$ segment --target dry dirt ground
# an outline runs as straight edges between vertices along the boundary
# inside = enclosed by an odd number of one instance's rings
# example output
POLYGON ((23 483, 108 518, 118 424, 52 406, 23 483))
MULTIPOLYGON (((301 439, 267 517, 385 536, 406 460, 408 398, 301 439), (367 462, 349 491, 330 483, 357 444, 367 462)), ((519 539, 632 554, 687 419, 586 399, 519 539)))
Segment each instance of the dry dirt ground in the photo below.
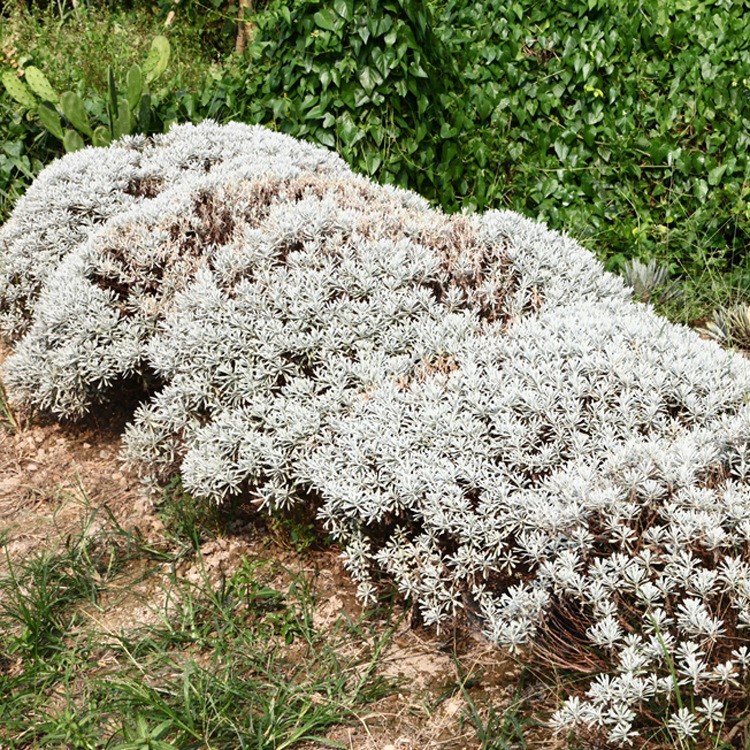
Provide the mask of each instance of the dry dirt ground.
MULTIPOLYGON (((68 536, 81 533, 94 508, 107 508, 121 528, 138 532, 147 545, 163 549, 169 543, 155 503, 142 489, 136 477, 124 470, 118 459, 121 431, 126 415, 112 412, 73 427, 39 419, 23 424, 18 432, 0 429, 0 539, 5 539, 7 554, 0 562, 0 573, 34 553, 59 548, 68 536)), ((460 670, 469 680, 477 706, 491 703, 498 712, 510 703, 517 686, 518 670, 477 633, 455 632, 440 634, 411 625, 408 614, 402 619, 379 663, 380 674, 401 678, 399 691, 370 706, 355 725, 335 727, 329 734, 330 739, 351 748, 395 750, 479 748, 483 746, 465 715, 468 704, 456 686, 460 670)), ((315 624, 323 630, 345 613, 355 619, 360 613, 352 585, 335 549, 300 554, 268 538, 257 527, 208 539, 201 546, 203 565, 211 576, 228 575, 245 559, 273 559, 289 572, 305 574, 316 594, 315 624)), ((156 600, 166 595, 156 576, 143 577, 133 570, 107 591, 92 617, 101 632, 117 633, 146 623, 163 603, 156 600)), ((195 556, 187 556, 177 567, 177 574, 188 580, 200 575, 195 556)))

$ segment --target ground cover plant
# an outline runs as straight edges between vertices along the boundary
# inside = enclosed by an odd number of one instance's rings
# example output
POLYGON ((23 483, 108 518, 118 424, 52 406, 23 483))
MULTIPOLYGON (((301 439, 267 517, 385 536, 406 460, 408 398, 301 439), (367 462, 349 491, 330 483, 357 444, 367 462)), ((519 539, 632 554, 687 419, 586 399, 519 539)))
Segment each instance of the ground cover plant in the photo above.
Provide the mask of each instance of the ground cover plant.
MULTIPOLYGON (((370 29, 358 4, 318 2, 255 4, 261 11, 249 59, 224 57, 235 41, 235 7, 227 14, 212 0, 215 13, 206 16, 204 3, 162 1, 160 19, 144 6, 111 8, 63 2, 15 15, 6 4, 0 22, 5 66, 39 66, 59 91, 76 90, 94 117, 106 116, 107 65, 114 65, 118 86, 134 63, 143 63, 153 37, 164 32, 174 51, 164 86, 182 92, 177 102, 165 96, 160 120, 213 117, 262 122, 336 149, 355 170, 416 189, 445 208, 512 207, 570 231, 613 268, 622 267, 638 298, 650 301, 675 320, 695 320, 722 344, 747 349, 746 203, 747 63, 746 3, 564 3, 422 3, 394 2, 374 9, 370 29), (444 52, 431 79, 413 75, 407 62, 431 56, 419 24, 439 39, 444 52), (383 43, 396 35, 398 54, 383 54, 383 43), (333 60, 338 61, 339 81, 324 77, 333 60), (175 10, 175 23, 165 29, 161 23, 175 10), (350 43, 354 35, 363 40, 357 50, 350 43), (709 318, 712 308, 732 302, 709 318), (399 90, 412 87, 403 102, 399 90), (224 60, 208 69, 209 59, 224 60)), ((44 166, 61 152, 60 144, 36 119, 26 117, 4 90, 0 92, 0 219, 44 166)), ((136 356, 113 363, 96 362, 115 378, 109 386, 84 375, 79 403, 95 402, 119 387, 122 368, 141 362, 124 376, 154 394, 164 381, 136 356)), ((663 728, 648 735, 652 741, 687 747, 661 702, 644 723, 663 728)), ((705 721, 702 732, 741 746, 743 730, 729 701, 725 721, 705 721)), ((300 538, 306 546, 318 522, 303 513, 293 494, 291 515, 276 517, 277 528, 305 529, 300 538)), ((19 311, 34 306, 47 263, 11 307, 18 335, 29 323, 19 311)), ((24 411, 11 407, 0 390, 0 430, 18 431, 26 423, 24 411)), ((190 499, 176 511, 175 527, 193 543, 190 516, 196 508, 190 499)), ((159 454, 157 472, 166 477, 181 460, 179 434, 174 455, 159 454)), ((671 710, 693 700, 687 685, 673 696, 671 710)), ((563 676, 570 663, 584 664, 579 652, 559 661, 563 676)), ((83 236, 100 218, 85 213, 83 236)), ((477 601, 462 602, 473 620, 477 601)), ((580 620, 568 612, 563 629, 580 620)), ((139 346, 150 334, 128 338, 139 346)), ((318 489, 307 498, 318 508, 318 489)), ((206 423, 201 404, 196 426, 206 423)), ((226 474, 222 492, 236 477, 226 474)), ((564 675, 561 693, 572 688, 564 675)), ((583 741, 580 727, 570 741, 583 741)), ((160 452, 141 445, 154 458, 160 452)))
POLYGON ((734 722, 747 698, 749 653, 741 638, 750 621, 750 496, 747 485, 750 373, 746 360, 656 316, 574 241, 508 211, 446 217, 418 196, 357 177, 334 154, 262 128, 208 123, 68 155, 41 174, 1 231, 0 322, 15 349, 3 373, 15 401, 67 418, 76 418, 115 396, 124 381, 139 382, 144 398, 125 434, 125 457, 157 484, 178 474, 195 498, 217 503, 238 495, 271 515, 305 507, 340 545, 362 600, 373 601, 392 581, 428 625, 444 626, 463 616, 477 617, 489 639, 520 653, 543 654, 550 663, 589 675, 553 718, 555 725, 614 744, 647 743, 670 732, 676 742, 712 745, 739 734, 734 722))

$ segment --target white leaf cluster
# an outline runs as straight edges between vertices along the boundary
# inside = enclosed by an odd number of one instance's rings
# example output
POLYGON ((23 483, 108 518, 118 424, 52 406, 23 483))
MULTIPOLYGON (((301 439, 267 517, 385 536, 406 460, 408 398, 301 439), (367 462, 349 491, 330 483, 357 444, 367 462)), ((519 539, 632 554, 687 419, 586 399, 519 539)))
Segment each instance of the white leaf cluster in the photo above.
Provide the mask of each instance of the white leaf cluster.
POLYGON ((169 134, 71 154, 44 171, 0 233, 0 327, 16 346, 4 372, 15 399, 64 417, 76 417, 115 393, 119 382, 137 375, 156 385, 125 432, 125 457, 157 481, 178 470, 191 493, 216 502, 240 493, 273 511, 308 502, 344 549, 345 562, 364 599, 374 597, 383 573, 418 606, 425 623, 439 625, 465 612, 481 616, 488 637, 513 650, 566 639, 597 655, 602 667, 584 695, 570 697, 553 719, 563 729, 581 723, 599 729, 617 744, 633 743, 644 717, 662 704, 669 729, 685 740, 721 721, 725 707, 748 677, 750 651, 737 642, 750 624, 750 369, 746 360, 659 318, 572 240, 508 211, 447 218, 414 194, 373 184, 353 174, 333 155, 261 128, 209 124, 175 127, 169 134), (677 691, 700 697, 694 711, 676 704, 677 691), (584 623, 573 632, 554 632, 566 618, 584 623))
POLYGON ((68 155, 47 167, 18 202, 12 215, 0 230, 0 336, 15 339, 27 331, 33 310, 46 280, 64 258, 112 220, 124 220, 132 209, 137 214, 151 202, 151 198, 165 192, 177 200, 193 191, 200 178, 212 178, 218 184, 270 174, 283 177, 312 172, 331 174, 348 172, 346 165, 336 155, 259 127, 250 127, 236 123, 220 126, 207 122, 197 128, 189 125, 174 127, 168 134, 147 139, 141 136, 126 137, 105 149, 87 148, 68 155))

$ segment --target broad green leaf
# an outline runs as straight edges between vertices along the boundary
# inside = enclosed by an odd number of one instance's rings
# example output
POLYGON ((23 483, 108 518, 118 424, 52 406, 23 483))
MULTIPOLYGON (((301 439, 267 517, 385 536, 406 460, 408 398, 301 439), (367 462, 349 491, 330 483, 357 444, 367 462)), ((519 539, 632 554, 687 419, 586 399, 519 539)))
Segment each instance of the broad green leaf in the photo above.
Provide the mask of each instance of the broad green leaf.
POLYGON ((127 95, 127 101, 131 111, 135 111, 138 106, 143 90, 143 75, 141 69, 138 65, 133 65, 129 70, 126 77, 127 95))
POLYGON ((116 120, 114 122, 114 138, 118 139, 125 135, 130 134, 132 126, 130 108, 127 99, 123 98, 118 101, 118 112, 116 120))
POLYGON ((64 133, 63 140, 63 144, 66 152, 70 153, 71 152, 83 149, 85 144, 79 133, 71 129, 67 129, 64 133))
POLYGON ((368 67, 364 67, 359 73, 359 80, 363 88, 368 94, 372 93, 375 86, 375 82, 372 70, 368 67))
POLYGON ((139 103, 138 112, 136 118, 139 132, 143 133, 147 133, 151 130, 152 124, 152 115, 151 96, 147 93, 142 95, 139 103))
POLYGON ((333 12, 327 9, 315 13, 313 19, 317 27, 329 31, 335 31, 337 27, 337 21, 333 12))
POLYGON ((382 157, 378 154, 374 152, 368 152, 365 156, 365 166, 366 170, 369 175, 374 175, 377 171, 382 162, 382 157))
POLYGON ((716 186, 720 183, 723 176, 727 168, 727 164, 722 164, 715 167, 709 171, 708 176, 708 184, 711 186, 716 186))
POLYGON ((18 103, 28 109, 32 109, 37 106, 37 100, 26 85, 18 78, 17 74, 11 71, 8 71, 3 74, 2 79, 3 85, 10 96, 18 103))
POLYGON ((317 141, 323 145, 333 149, 336 147, 336 143, 334 135, 330 132, 325 130, 322 128, 317 128, 315 132, 315 136, 317 141))
POLYGON ((107 72, 108 86, 108 108, 110 123, 110 129, 114 136, 115 127, 115 123, 118 117, 118 91, 112 67, 108 66, 107 72))
POLYGON ((92 136, 92 130, 90 125, 88 116, 83 103, 79 96, 73 92, 68 91, 62 94, 60 104, 63 114, 73 127, 80 132, 88 136, 92 136))
POLYGON ((47 130, 59 140, 63 140, 64 135, 60 117, 56 109, 45 103, 41 103, 37 109, 37 114, 41 122, 47 130))
POLYGON ((334 0, 333 7, 336 12, 343 18, 347 20, 351 20, 353 13, 353 0, 334 0))
POLYGON ((31 90, 44 101, 56 104, 59 100, 59 94, 54 90, 46 77, 41 70, 33 66, 29 66, 24 70, 26 82, 31 90))
POLYGON ((166 37, 160 35, 153 39, 149 53, 143 67, 143 72, 145 75, 145 80, 147 84, 153 83, 165 72, 169 62, 171 51, 170 44, 166 37))

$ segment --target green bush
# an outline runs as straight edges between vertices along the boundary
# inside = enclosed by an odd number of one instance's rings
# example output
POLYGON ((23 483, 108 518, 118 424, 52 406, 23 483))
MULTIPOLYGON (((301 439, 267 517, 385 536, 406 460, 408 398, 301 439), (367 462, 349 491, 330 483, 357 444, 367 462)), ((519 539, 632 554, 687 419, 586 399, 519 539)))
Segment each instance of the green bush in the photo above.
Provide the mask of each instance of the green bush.
POLYGON ((699 2, 695 0, 639 1, 574 0, 559 4, 518 1, 509 6, 453 0, 446 9, 443 34, 451 50, 463 50, 463 76, 472 103, 483 102, 493 130, 499 132, 504 147, 492 153, 507 186, 492 198, 587 238, 616 263, 635 254, 660 256, 693 275, 703 270, 709 258, 719 271, 743 265, 750 229, 748 174, 750 55, 746 2, 699 2))
POLYGON ((0 95, 0 122, 4 123, 0 131, 0 222, 4 221, 15 202, 23 193, 28 185, 44 166, 36 150, 30 147, 35 139, 30 130, 40 133, 41 127, 34 126, 22 121, 15 113, 15 107, 9 96, 3 92, 0 95))
POLYGON ((273 4, 258 16, 259 28, 250 64, 240 77, 231 73, 212 84, 193 100, 189 113, 268 124, 291 134, 335 149, 358 171, 415 190, 447 210, 508 206, 574 233, 614 269, 631 257, 656 258, 699 283, 705 273, 733 273, 740 287, 750 282, 745 252, 750 234, 748 145, 750 141, 748 1, 569 0, 564 3, 450 1, 432 14, 422 2, 353 3, 349 0, 300 0, 273 4))
POLYGON ((236 108, 244 121, 275 125, 280 130, 339 151, 355 169, 389 183, 411 187, 430 198, 450 203, 455 187, 445 166, 452 154, 439 151, 449 129, 444 105, 459 84, 443 45, 434 32, 429 9, 423 0, 397 0, 356 2, 345 0, 323 3, 318 0, 296 0, 292 3, 275 3, 260 15, 245 89, 238 98, 236 108))

